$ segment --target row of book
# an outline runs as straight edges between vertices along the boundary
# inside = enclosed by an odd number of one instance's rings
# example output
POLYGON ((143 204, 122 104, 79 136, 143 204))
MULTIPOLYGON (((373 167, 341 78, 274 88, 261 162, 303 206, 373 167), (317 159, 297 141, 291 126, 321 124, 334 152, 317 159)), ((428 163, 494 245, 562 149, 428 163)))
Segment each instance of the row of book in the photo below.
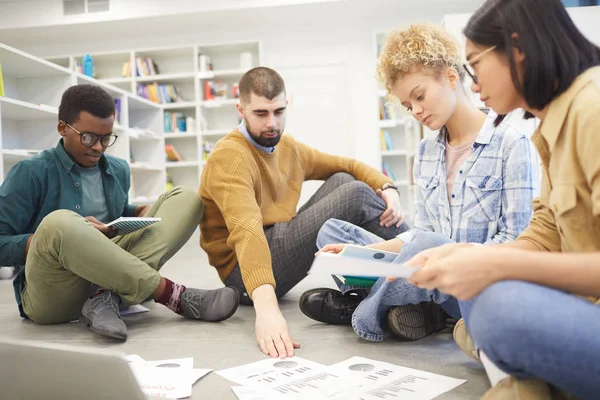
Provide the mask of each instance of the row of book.
POLYGON ((141 97, 145 98, 153 102, 160 104, 172 103, 176 102, 183 101, 179 95, 174 85, 160 85, 155 82, 151 84, 137 84, 137 94, 141 97))
POLYGON ((393 147, 391 137, 388 131, 386 130, 380 130, 380 136, 381 150, 384 151, 389 151, 393 150, 393 147))
POLYGON ((170 144, 166 144, 165 147, 166 160, 171 162, 184 161, 183 157, 180 154, 177 150, 175 146, 170 144))
POLYGON ((186 117, 185 113, 177 112, 172 112, 164 111, 164 132, 186 132, 194 130, 195 120, 193 117, 186 117))
POLYGON ((148 76, 155 75, 159 74, 159 69, 157 65, 151 58, 147 57, 135 57, 135 64, 132 69, 131 61, 127 61, 123 64, 122 71, 122 77, 132 77, 135 73, 135 76, 139 76, 143 77, 148 76))
POLYGON ((386 99, 382 97, 379 101, 379 116, 380 120, 396 120, 397 118, 396 114, 392 106, 388 104, 387 100, 386 99))
MULTIPOLYGON (((226 100, 228 97, 228 84, 220 81, 215 81, 209 80, 204 83, 204 99, 208 101, 209 100, 226 100)), ((239 98, 239 85, 237 82, 232 84, 231 93, 230 92, 231 98, 235 99, 239 98)))
MULTIPOLYGON (((165 147, 166 160, 169 162, 185 161, 175 146, 171 144, 167 144, 165 147)), ((213 150, 216 145, 216 142, 204 142, 202 145, 202 160, 206 161, 208 157, 213 150)))
POLYGON ((385 162, 383 162, 382 165, 382 173, 391 179, 395 182, 397 181, 396 175, 394 173, 390 166, 385 162))

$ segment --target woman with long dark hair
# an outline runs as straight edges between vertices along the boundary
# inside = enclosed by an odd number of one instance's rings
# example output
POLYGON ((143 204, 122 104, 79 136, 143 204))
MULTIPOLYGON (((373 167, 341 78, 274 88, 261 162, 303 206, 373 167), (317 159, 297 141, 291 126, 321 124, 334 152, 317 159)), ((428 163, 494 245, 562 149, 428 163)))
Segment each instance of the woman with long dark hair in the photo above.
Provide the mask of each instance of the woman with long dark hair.
POLYGON ((525 108, 528 117, 536 117, 542 122, 532 139, 540 154, 543 166, 541 197, 534 202, 534 214, 527 229, 515 242, 495 245, 452 244, 423 252, 408 262, 423 267, 411 277, 410 282, 423 288, 440 290, 463 301, 462 308, 469 335, 454 335, 459 345, 470 354, 480 354, 488 372, 496 367, 505 374, 491 380, 498 382, 483 399, 550 399, 560 391, 586 399, 600 398, 600 280, 600 49, 582 35, 559 0, 488 0, 471 18, 465 30, 467 64, 465 68, 474 81, 473 91, 479 93, 483 101, 501 115, 518 108, 525 108))

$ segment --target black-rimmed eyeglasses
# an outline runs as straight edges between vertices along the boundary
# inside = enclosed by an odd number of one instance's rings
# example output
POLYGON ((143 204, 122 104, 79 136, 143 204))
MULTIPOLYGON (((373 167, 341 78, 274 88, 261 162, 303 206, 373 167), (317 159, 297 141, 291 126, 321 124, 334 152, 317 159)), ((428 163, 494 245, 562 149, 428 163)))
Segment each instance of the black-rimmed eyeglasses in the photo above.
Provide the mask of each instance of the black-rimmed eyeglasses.
POLYGON ((103 147, 107 148, 113 145, 117 141, 118 136, 112 133, 105 135, 99 135, 94 133, 88 132, 81 132, 69 124, 65 122, 66 125, 79 134, 81 144, 87 147, 93 147, 99 140, 103 147))

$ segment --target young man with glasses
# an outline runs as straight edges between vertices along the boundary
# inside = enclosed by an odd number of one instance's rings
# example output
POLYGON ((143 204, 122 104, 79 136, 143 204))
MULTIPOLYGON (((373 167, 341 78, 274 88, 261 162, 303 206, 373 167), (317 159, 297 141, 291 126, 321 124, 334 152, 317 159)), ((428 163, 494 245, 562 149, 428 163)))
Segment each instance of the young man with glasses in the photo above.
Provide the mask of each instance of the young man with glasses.
POLYGON ((161 276, 158 271, 167 260, 174 255, 189 238, 198 224, 203 212, 201 200, 196 191, 178 187, 164 194, 151 206, 129 205, 130 171, 126 161, 104 154, 107 148, 115 143, 117 136, 113 132, 115 110, 113 100, 102 88, 90 85, 78 85, 68 89, 63 95, 59 109, 58 132, 62 137, 56 147, 19 163, 11 169, 0 189, 0 264, 21 266, 13 284, 21 316, 39 324, 55 324, 80 319, 94 332, 121 340, 127 339, 127 329, 119 314, 121 305, 138 304, 149 298, 188 318, 211 321, 228 319, 238 308, 238 295, 235 289, 206 290, 187 288, 161 276), (129 234, 122 235, 105 224, 119 217, 143 216, 162 218, 159 223, 129 234))

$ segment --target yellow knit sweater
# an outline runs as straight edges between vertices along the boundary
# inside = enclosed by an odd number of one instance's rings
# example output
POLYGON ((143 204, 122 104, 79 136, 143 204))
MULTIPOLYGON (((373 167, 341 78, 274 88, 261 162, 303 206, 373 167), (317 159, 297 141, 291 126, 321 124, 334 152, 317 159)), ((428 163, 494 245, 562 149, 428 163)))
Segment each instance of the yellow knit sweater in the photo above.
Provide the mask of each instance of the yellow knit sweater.
POLYGON ((384 175, 367 165, 354 160, 323 153, 299 142, 285 133, 273 153, 266 153, 257 149, 236 129, 219 141, 211 153, 202 174, 199 191, 205 206, 203 217, 200 223, 201 234, 200 245, 208 255, 210 264, 216 268, 223 282, 238 263, 247 292, 251 296, 254 289, 264 284, 275 284, 269 247, 263 229, 278 222, 288 222, 295 216, 303 182, 307 180, 324 180, 338 172, 346 172, 366 183, 375 190, 392 181, 384 175))

